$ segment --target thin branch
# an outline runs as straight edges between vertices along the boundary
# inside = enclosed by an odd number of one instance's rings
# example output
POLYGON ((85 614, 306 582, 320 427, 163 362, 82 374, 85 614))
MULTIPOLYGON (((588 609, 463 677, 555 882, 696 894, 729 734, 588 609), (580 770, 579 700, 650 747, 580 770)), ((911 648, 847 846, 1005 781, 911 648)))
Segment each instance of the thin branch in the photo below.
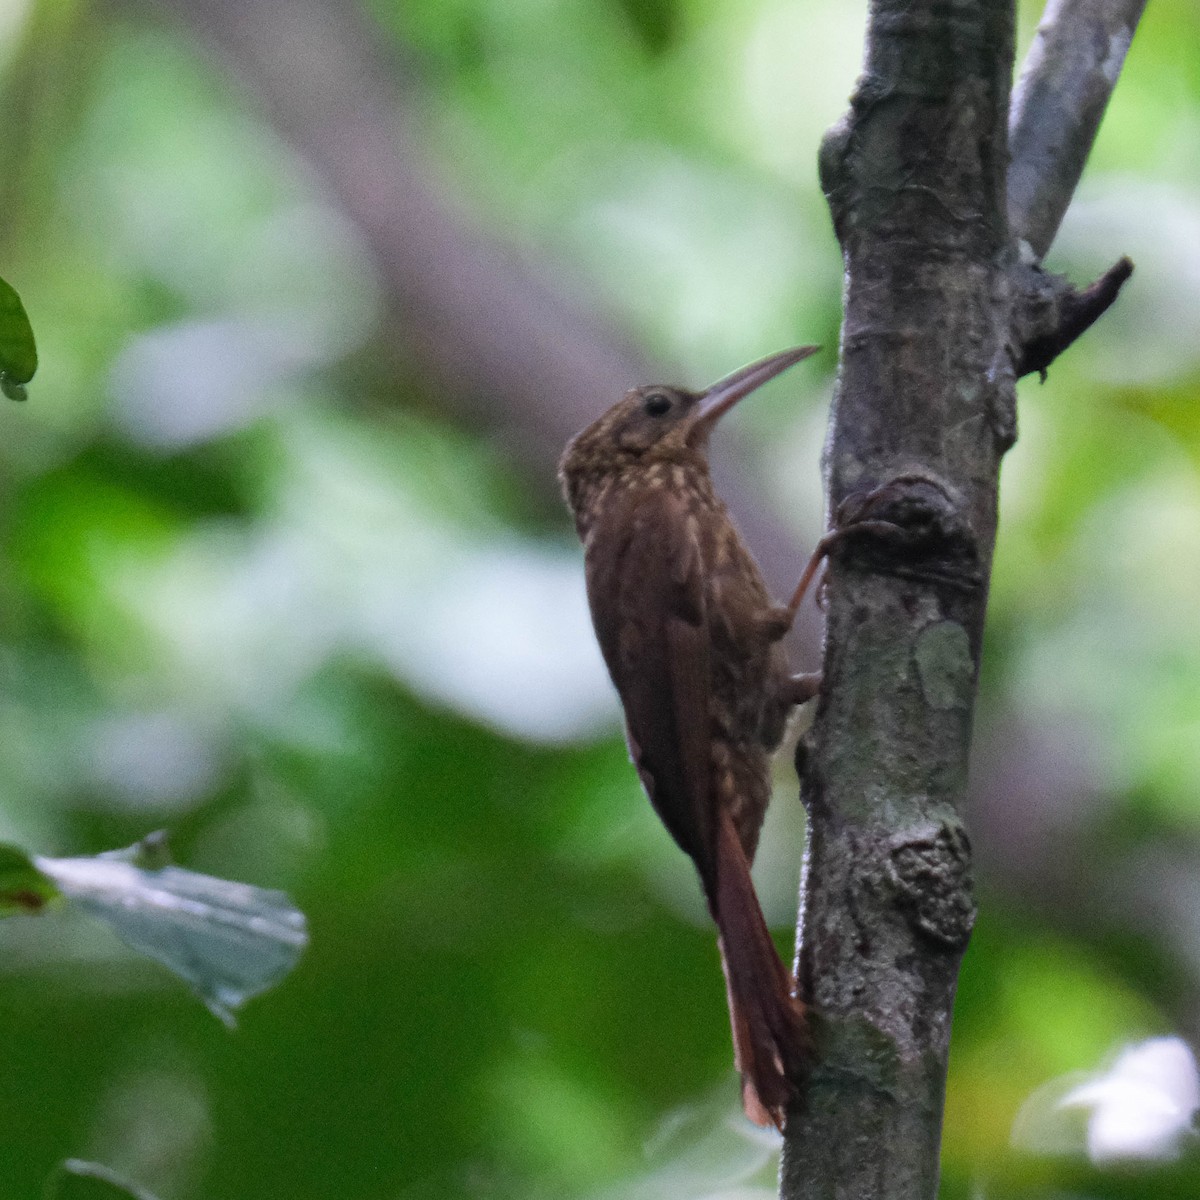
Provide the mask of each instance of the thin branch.
POLYGON ((1092 325, 1115 301, 1122 287, 1134 270, 1129 257, 1123 257, 1089 287, 1075 289, 1064 276, 1047 273, 1036 267, 1027 268, 1017 290, 1017 302, 1014 314, 1014 365, 1017 378, 1037 371, 1045 381, 1048 366, 1092 325))
POLYGON ((1049 0, 1013 95, 1009 129, 1011 160, 1008 175, 1008 214, 1012 236, 1030 246, 1034 260, 1041 261, 1051 245, 1076 188, 1147 0, 1049 0))

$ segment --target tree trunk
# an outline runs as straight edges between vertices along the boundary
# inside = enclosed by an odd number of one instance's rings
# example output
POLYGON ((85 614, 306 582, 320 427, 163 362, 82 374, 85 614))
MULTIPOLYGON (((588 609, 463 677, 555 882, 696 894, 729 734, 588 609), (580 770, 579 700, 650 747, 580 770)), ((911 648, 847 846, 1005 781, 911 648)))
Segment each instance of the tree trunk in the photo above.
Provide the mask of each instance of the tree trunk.
POLYGON ((829 564, 825 681, 814 724, 797 756, 810 823, 799 932, 798 971, 802 993, 812 1007, 818 1054, 802 1105, 789 1116, 781 1174, 784 1200, 817 1197, 930 1200, 935 1196, 951 1015, 958 970, 973 922, 969 842, 961 817, 996 517, 999 464, 1015 437, 1015 380, 1026 371, 1041 370, 1110 304, 1132 267, 1124 259, 1093 287, 1077 292, 1030 261, 1048 248, 1075 184, 1144 1, 1070 0, 1052 5, 1030 58, 1013 121, 1019 151, 1010 169, 1008 139, 1014 20, 1012 0, 871 0, 864 69, 845 119, 827 135, 821 153, 821 178, 844 254, 846 286, 840 372, 824 462, 833 527, 872 520, 837 543, 829 564), (1020 185, 1010 230, 1009 173, 1020 185))

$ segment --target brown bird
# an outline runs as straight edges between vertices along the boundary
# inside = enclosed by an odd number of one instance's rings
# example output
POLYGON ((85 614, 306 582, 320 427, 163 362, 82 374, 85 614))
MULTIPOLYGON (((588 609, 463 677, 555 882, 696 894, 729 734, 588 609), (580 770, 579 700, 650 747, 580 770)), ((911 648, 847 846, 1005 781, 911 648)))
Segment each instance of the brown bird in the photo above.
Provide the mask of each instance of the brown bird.
POLYGON ((819 677, 791 675, 782 646, 821 552, 810 563, 790 604, 773 605, 758 567, 710 483, 707 442, 717 422, 739 399, 818 349, 812 346, 787 350, 744 368, 700 393, 663 385, 635 389, 568 444, 558 472, 585 551, 587 591, 598 642, 624 708, 630 753, 649 798, 672 837, 694 861, 718 932, 745 1111, 756 1123, 782 1126, 808 1058, 804 1008, 794 994, 794 981, 777 954, 751 881, 750 870, 770 795, 770 757, 781 741, 790 710, 816 693, 819 677))

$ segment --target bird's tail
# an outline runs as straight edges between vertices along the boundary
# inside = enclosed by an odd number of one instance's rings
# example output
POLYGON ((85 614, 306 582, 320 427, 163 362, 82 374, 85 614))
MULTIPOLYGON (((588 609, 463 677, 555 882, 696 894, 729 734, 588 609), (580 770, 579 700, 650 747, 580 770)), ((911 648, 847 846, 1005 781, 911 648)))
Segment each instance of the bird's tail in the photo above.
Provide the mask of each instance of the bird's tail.
POLYGON ((719 930, 719 942, 726 981, 736 1065, 742 1077, 743 1104, 748 1117, 759 1125, 773 1124, 782 1131, 786 1113, 809 1061, 809 1042, 803 1005, 793 994, 793 979, 778 955, 753 887, 748 861, 728 813, 719 815, 715 880, 709 891, 710 906, 719 930))

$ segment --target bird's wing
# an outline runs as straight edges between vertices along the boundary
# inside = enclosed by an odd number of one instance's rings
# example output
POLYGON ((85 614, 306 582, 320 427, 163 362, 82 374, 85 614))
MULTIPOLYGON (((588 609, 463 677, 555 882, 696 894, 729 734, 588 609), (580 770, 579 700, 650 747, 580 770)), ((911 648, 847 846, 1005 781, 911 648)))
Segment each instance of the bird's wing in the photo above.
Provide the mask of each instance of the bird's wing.
POLYGON ((715 828, 710 797, 711 689, 704 560, 696 523, 684 500, 663 489, 639 489, 610 507, 603 527, 592 532, 587 557, 588 594, 599 643, 624 706, 630 751, 651 802, 674 839, 693 858, 706 885, 714 882, 715 828))

